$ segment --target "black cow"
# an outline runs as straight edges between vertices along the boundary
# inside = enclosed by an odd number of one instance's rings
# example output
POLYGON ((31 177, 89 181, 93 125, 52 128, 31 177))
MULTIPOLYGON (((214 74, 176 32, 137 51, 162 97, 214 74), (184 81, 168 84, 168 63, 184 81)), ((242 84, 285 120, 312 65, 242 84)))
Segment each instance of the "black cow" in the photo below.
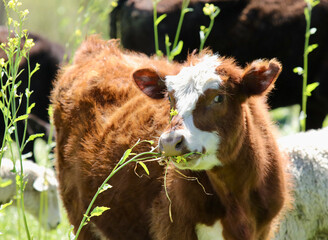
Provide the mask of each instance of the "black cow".
MULTIPOLYGON (((195 11, 186 14, 181 33, 181 38, 184 42, 184 51, 175 59, 180 60, 185 59, 186 53, 200 46, 199 29, 201 25, 209 26, 209 17, 204 15, 202 11, 205 2, 213 3, 222 9, 215 21, 214 27, 206 43, 211 48, 220 55, 236 57, 240 63, 245 64, 253 59, 264 58, 270 59, 276 57, 283 65, 283 70, 280 79, 276 85, 276 89, 270 97, 269 102, 272 108, 301 103, 302 83, 302 77, 293 72, 293 67, 303 66, 303 57, 305 26, 304 8, 306 3, 302 0, 191 0, 190 5, 195 11)), ((320 128, 323 120, 328 112, 328 0, 321 0, 320 4, 313 9, 311 26, 317 28, 317 32, 310 37, 310 43, 318 43, 319 47, 309 55, 309 83, 318 81, 320 85, 313 93, 308 102, 308 111, 307 128, 320 128)), ((117 8, 113 10, 110 16, 111 38, 120 37, 123 47, 150 55, 154 53, 153 19, 152 0, 119 0, 117 8)), ((167 17, 159 24, 159 47, 165 54, 164 37, 166 33, 170 36, 171 41, 173 41, 180 13, 182 0, 162 0, 158 6, 158 15, 167 13, 167 17)))

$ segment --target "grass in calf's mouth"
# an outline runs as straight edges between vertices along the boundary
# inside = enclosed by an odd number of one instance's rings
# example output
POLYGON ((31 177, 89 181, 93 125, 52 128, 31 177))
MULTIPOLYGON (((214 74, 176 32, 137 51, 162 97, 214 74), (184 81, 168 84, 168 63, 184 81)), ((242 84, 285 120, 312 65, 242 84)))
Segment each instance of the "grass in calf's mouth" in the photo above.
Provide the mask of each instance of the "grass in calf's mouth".
MULTIPOLYGON (((165 166, 164 183, 164 188, 166 196, 169 202, 169 214, 170 220, 173 224, 172 209, 172 202, 168 192, 167 185, 167 175, 170 162, 182 163, 186 163, 191 160, 189 159, 192 158, 197 158, 205 154, 197 152, 192 152, 179 156, 172 156, 166 157, 168 156, 162 156, 166 153, 162 152, 161 155, 162 155, 159 159, 159 164, 165 166)), ((197 177, 193 177, 187 176, 175 168, 175 172, 177 172, 181 177, 181 178, 185 179, 189 181, 195 181, 199 184, 206 195, 211 195, 213 194, 207 192, 205 188, 201 183, 197 177)))

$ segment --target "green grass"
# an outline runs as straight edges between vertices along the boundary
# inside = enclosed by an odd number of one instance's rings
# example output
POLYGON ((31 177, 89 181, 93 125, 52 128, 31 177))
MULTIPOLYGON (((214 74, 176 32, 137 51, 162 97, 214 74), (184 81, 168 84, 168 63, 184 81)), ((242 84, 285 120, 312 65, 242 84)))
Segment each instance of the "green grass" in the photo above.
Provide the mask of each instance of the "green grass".
MULTIPOLYGON (((18 213, 16 207, 10 206, 0 212, 0 233, 1 231, 0 240, 8 240, 19 239, 18 231, 17 227, 18 217, 18 213)), ((70 229, 70 225, 67 219, 66 214, 63 208, 61 206, 62 220, 59 226, 54 230, 46 232, 45 230, 42 230, 42 238, 49 240, 56 240, 69 239, 68 235, 70 229)), ((26 212, 26 215, 32 239, 39 239, 37 238, 39 231, 39 224, 37 220, 33 216, 26 212)), ((20 239, 25 239, 25 233, 23 227, 20 231, 21 237, 20 239)))

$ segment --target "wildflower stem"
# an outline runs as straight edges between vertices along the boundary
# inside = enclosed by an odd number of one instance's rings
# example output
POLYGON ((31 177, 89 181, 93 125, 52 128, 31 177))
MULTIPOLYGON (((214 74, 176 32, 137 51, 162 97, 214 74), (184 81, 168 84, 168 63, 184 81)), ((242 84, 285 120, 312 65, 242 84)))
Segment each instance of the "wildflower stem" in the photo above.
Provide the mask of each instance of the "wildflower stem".
MULTIPOLYGON (((78 239, 78 237, 81 231, 83 226, 87 219, 93 205, 96 199, 107 182, 111 179, 113 175, 117 173, 117 172, 128 164, 135 161, 139 161, 139 158, 145 155, 158 155, 158 153, 155 153, 151 151, 152 152, 145 152, 138 154, 132 158, 120 165, 119 162, 103 182, 92 199, 85 213, 77 231, 75 237, 75 239, 78 239)), ((150 159, 154 157, 150 156, 148 157, 142 159, 150 159)), ((137 145, 134 145, 131 149, 135 147, 137 145)), ((137 144, 141 143, 138 140, 137 144)))

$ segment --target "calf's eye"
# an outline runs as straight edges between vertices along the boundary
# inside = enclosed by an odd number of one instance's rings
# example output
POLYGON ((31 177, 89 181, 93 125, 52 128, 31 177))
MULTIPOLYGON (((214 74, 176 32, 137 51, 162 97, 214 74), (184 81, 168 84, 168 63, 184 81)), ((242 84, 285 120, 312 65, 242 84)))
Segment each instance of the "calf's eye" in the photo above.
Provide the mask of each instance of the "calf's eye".
POLYGON ((213 103, 222 103, 224 99, 223 95, 218 95, 213 99, 213 103))

